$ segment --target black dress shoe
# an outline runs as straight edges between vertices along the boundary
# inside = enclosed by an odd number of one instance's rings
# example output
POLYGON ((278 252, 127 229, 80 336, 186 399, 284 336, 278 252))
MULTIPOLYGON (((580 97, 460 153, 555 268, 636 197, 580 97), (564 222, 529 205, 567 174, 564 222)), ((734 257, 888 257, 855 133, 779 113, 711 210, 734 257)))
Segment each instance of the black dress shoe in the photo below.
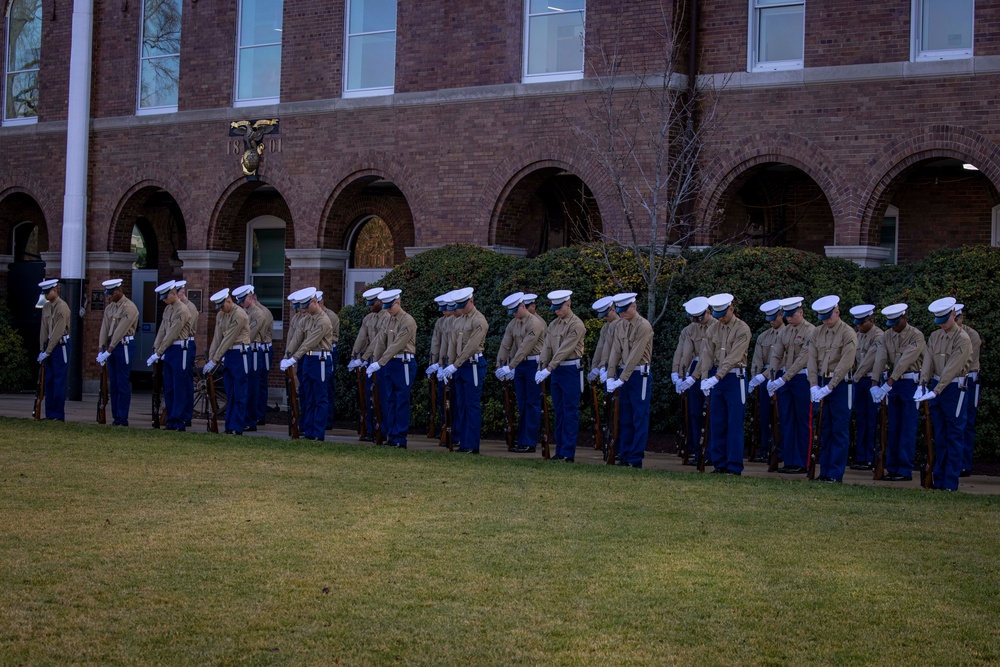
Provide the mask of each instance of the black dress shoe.
POLYGON ((554 455, 550 457, 549 461, 561 461, 565 459, 565 457, 560 455, 554 455))
POLYGON ((725 469, 724 468, 723 473, 726 475, 737 476, 741 476, 741 472, 725 469))
POLYGON ((261 426, 265 425, 266 421, 264 418, 262 418, 257 421, 257 425, 260 426, 261 426))
POLYGON ((697 466, 698 464, 697 459, 695 458, 689 458, 682 463, 682 465, 689 466, 697 466))
POLYGON ((478 455, 480 450, 476 449, 466 448, 462 447, 464 448, 459 448, 455 450, 454 449, 455 453, 468 454, 478 455))
POLYGON ((224 434, 229 435, 233 434, 233 431, 230 429, 225 429, 224 432, 224 434))
POLYGON ((188 427, 192 427, 193 425, 191 420, 188 420, 185 422, 185 426, 188 427))
POLYGON ((855 470, 862 471, 871 470, 872 468, 870 464, 866 463, 855 463, 850 466, 850 469, 855 470))
POLYGON ((176 427, 172 426, 165 426, 164 429, 166 431, 176 431, 177 429, 176 427))
POLYGON ((522 446, 517 446, 507 450, 513 453, 534 453, 538 450, 536 447, 522 446))
POLYGON ((257 428, 255 424, 253 424, 244 427, 244 431, 256 432, 257 428))
POLYGON ((801 466, 783 466, 785 467, 779 468, 777 472, 785 474, 801 474, 806 472, 805 468, 801 466))
POLYGON ((964 470, 960 471, 959 477, 962 478, 971 476, 971 470, 964 470))
POLYGON ((724 474, 727 472, 726 469, 722 468, 714 468, 711 472, 710 474, 724 474))

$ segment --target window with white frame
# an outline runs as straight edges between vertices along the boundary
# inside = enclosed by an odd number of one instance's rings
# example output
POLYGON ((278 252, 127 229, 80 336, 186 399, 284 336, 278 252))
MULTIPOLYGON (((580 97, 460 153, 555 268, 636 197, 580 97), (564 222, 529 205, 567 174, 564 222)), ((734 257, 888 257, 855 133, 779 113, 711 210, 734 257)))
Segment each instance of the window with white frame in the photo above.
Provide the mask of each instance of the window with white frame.
POLYGON ((578 79, 583 77, 584 51, 585 0, 526 0, 524 52, 524 82, 552 81, 578 79))
POLYGON ((880 247, 885 248, 889 250, 889 254, 884 261, 885 264, 894 264, 898 263, 898 244, 899 212, 898 207, 889 205, 883 217, 880 234, 880 247))
POLYGON ((36 122, 39 95, 38 78, 41 46, 42 4, 41 0, 14 0, 9 9, 6 24, 6 45, 5 64, 3 118, 5 124, 36 122))
POLYGON ((804 0, 750 0, 749 57, 749 71, 768 71, 802 69, 804 65, 804 26, 805 4, 804 0))
POLYGON ((396 33, 396 0, 347 0, 347 32, 346 41, 344 97, 352 97, 393 94, 394 88, 396 33))
POLYGON ((261 304, 270 310, 276 324, 280 323, 282 316, 285 262, 285 221, 273 216, 260 216, 247 224, 246 275, 246 283, 254 285, 256 295, 261 304))
POLYGON ((927 61, 968 58, 973 57, 974 15, 974 0, 913 0, 911 26, 912 61, 927 61))
POLYGON ((240 0, 236 73, 236 106, 247 106, 255 104, 275 103, 279 102, 281 58, 282 20, 283 0, 240 0))
POLYGON ((142 0, 142 32, 141 36, 139 86, 137 108, 139 113, 165 113, 177 111, 180 55, 181 21, 182 0, 142 0))

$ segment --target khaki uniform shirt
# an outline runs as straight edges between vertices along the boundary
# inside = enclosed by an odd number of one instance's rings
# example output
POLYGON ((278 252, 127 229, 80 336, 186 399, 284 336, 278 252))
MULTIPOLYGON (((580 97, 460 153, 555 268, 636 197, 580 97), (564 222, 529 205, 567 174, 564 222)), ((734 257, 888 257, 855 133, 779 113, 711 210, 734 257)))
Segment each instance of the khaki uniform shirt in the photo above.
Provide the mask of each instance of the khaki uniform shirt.
POLYGON ((781 336, 781 332, 785 325, 783 323, 777 328, 771 327, 769 322, 768 329, 759 334, 756 341, 753 357, 752 356, 750 375, 755 376, 762 373, 770 368, 769 363, 774 347, 778 342, 781 336))
POLYGON ((330 321, 332 326, 332 345, 331 348, 339 343, 339 335, 340 323, 339 316, 332 310, 324 306, 323 307, 323 311, 330 321))
POLYGON ((111 301, 104 312, 99 338, 100 349, 110 351, 119 345, 124 337, 133 336, 137 327, 139 315, 138 310, 134 303, 123 295, 117 303, 111 301))
POLYGON ((614 327, 613 338, 608 359, 608 375, 613 377, 620 365, 623 369, 618 378, 622 381, 627 381, 637 366, 648 366, 651 360, 653 336, 653 330, 647 319, 636 313, 632 320, 620 319, 621 324, 614 327))
POLYGON ((264 313, 269 313, 269 311, 258 303, 255 304, 246 309, 249 319, 250 339, 251 343, 258 343, 262 342, 262 330, 266 324, 264 313))
POLYGON ((599 338, 592 357, 591 364, 591 369, 597 369, 606 368, 611 354, 611 349, 614 338, 614 331, 620 322, 626 321, 619 316, 617 319, 605 323, 601 328, 599 338))
POLYGON ((298 329, 298 339, 291 356, 297 360, 301 360, 308 352, 326 352, 332 349, 332 324, 324 311, 313 313, 306 313, 300 316, 302 320, 298 329))
POLYGON ((178 303, 186 308, 188 312, 188 319, 184 327, 182 328, 181 337, 185 339, 192 338, 197 334, 197 325, 199 316, 199 312, 195 306, 190 300, 186 301, 182 301, 178 300, 178 303))
POLYGON ((165 352, 174 342, 182 339, 182 332, 190 317, 190 311, 178 300, 165 308, 159 329, 152 348, 156 354, 162 357, 165 352))
POLYGON ((395 356, 401 354, 415 354, 417 326, 414 318, 405 311, 401 310, 398 314, 389 316, 386 339, 386 347, 378 361, 380 366, 384 366, 395 356))
POLYGON ((940 328, 932 333, 928 340, 923 360, 920 377, 921 383, 938 393, 944 390, 952 380, 958 377, 964 377, 969 359, 972 353, 971 337, 956 324, 948 333, 940 328), (934 376, 940 377, 937 381, 933 381, 934 376))
POLYGON ((818 386, 819 377, 829 376, 828 388, 832 390, 851 373, 855 363, 857 347, 857 333, 845 322, 841 320, 831 327, 823 324, 814 329, 812 342, 809 346, 808 377, 811 386, 818 386))
POLYGON ((473 306, 472 310, 467 314, 454 318, 449 347, 450 364, 459 367, 476 354, 482 354, 488 327, 487 319, 473 306))
POLYGON ((53 302, 46 301, 43 307, 40 331, 40 350, 44 351, 51 355, 56 346, 60 343, 62 337, 68 335, 70 331, 70 312, 68 304, 58 296, 53 302))
POLYGON ((696 378, 705 379, 711 376, 711 368, 716 367, 715 377, 720 380, 731 370, 735 368, 745 368, 751 337, 750 327, 743 321, 734 315, 727 325, 717 320, 715 326, 711 327, 702 344, 699 363, 694 374, 696 378))
POLYGON ((807 367, 808 361, 808 345, 810 345, 816 327, 810 322, 804 320, 799 325, 795 326, 788 324, 782 328, 777 342, 773 347, 769 362, 771 378, 776 378, 781 369, 784 368, 784 377, 786 381, 803 369, 807 367))
POLYGON ((293 345, 293 341, 301 341, 301 335, 299 332, 299 328, 303 314, 300 311, 292 310, 290 314, 290 320, 285 335, 284 358, 291 358, 291 352, 294 351, 293 345))
POLYGON ((498 351, 497 358, 497 368, 503 367, 512 356, 512 349, 514 345, 514 331, 520 327, 520 321, 516 317, 512 317, 506 326, 498 351))
POLYGON ((374 360, 380 359, 386 347, 386 339, 389 323, 391 316, 386 308, 382 308, 377 314, 373 324, 374 328, 373 332, 373 337, 369 339, 369 344, 364 353, 364 358, 374 360))
POLYGON ((439 364, 442 359, 442 351, 447 349, 446 343, 444 342, 445 332, 448 322, 451 318, 450 316, 442 315, 436 321, 433 329, 430 347, 430 358, 429 365, 439 364))
POLYGON ((359 358, 367 361, 366 351, 377 334, 377 324, 379 313, 375 313, 369 312, 363 319, 354 345, 352 349, 352 357, 359 358))
MULTIPOLYGON (((855 378, 859 379, 872 374, 874 368, 885 368, 884 331, 875 325, 866 333, 857 333, 857 344, 855 374, 855 378)), ((881 382, 881 377, 876 377, 872 375, 873 383, 881 382)))
MULTIPOLYGON (((697 323, 691 323, 682 331, 682 335, 679 339, 680 354, 678 366, 679 377, 686 378, 694 362, 700 359, 700 355, 703 344, 710 331, 718 322, 709 315, 705 324, 697 323)), ((675 360, 677 355, 675 351, 675 360)))
POLYGON ((529 357, 539 355, 544 344, 546 328, 544 321, 534 315, 530 314, 518 322, 513 342, 512 355, 506 364, 513 369, 529 357))
MULTIPOLYGON (((892 369, 890 377, 893 381, 900 379, 904 373, 920 372, 926 344, 923 334, 913 326, 907 324, 901 333, 897 333, 891 329, 885 331, 883 335, 883 343, 885 350, 885 361, 892 369)), ((885 369, 877 366, 873 370, 873 377, 880 376, 885 369)))
POLYGON ((557 317, 548 325, 543 346, 539 356, 539 368, 546 368, 551 371, 562 362, 583 357, 586 329, 581 319, 572 312, 568 317, 564 318, 557 317))
POLYGON ((682 378, 686 374, 687 368, 682 363, 682 359, 684 351, 690 337, 690 330, 692 326, 698 326, 693 324, 689 324, 680 331, 672 362, 671 372, 676 373, 682 378))
POLYGON ((980 355, 982 344, 981 336, 973 329, 965 325, 961 325, 962 329, 969 335, 971 343, 971 353, 967 372, 978 372, 980 369, 980 355))
POLYGON ((228 314, 220 310, 216 320, 216 326, 209 352, 208 358, 218 364, 224 354, 237 345, 250 345, 250 327, 249 316, 243 308, 235 305, 228 314))

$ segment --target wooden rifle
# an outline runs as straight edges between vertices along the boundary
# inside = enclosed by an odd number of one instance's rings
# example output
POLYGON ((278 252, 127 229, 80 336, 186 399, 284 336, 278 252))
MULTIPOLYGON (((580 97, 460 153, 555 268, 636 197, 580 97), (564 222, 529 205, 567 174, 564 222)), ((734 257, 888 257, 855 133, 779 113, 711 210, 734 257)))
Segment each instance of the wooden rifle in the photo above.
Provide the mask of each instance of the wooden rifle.
POLYGON ((619 444, 620 430, 620 407, 621 395, 619 389, 615 389, 613 396, 613 412, 612 419, 611 434, 605 454, 605 461, 606 465, 615 465, 616 461, 616 450, 619 444))
POLYGON ((677 436, 678 448, 678 452, 682 462, 686 462, 689 455, 687 439, 690 432, 690 420, 688 412, 689 408, 688 396, 687 391, 681 392, 681 404, 682 414, 679 422, 679 426, 677 436))
POLYGON ((505 437, 508 450, 513 449, 516 445, 516 420, 513 406, 510 394, 512 382, 507 380, 502 381, 504 409, 506 422, 505 427, 505 437))
POLYGON ((109 380, 108 369, 105 363, 101 368, 101 373, 100 388, 97 409, 97 423, 102 425, 106 424, 106 409, 109 399, 109 380))
POLYGON ((33 408, 33 418, 37 421, 42 419, 42 412, 44 405, 45 366, 44 361, 39 365, 38 379, 37 377, 35 400, 33 408))
POLYGON ((435 374, 431 374, 428 378, 429 390, 430 394, 429 399, 429 416, 427 438, 432 439, 437 437, 436 419, 437 415, 437 382, 435 374))
POLYGON ((873 480, 884 480, 887 443, 887 400, 883 398, 880 402, 877 411, 877 435, 876 439, 878 446, 873 475, 873 480))
POLYGON ((926 489, 934 489, 934 484, 933 470, 935 463, 935 454, 933 430, 933 426, 929 409, 928 401, 923 401, 925 443, 927 448, 927 460, 924 468, 921 472, 921 485, 926 489))
POLYGON ((152 428, 157 429, 161 428, 161 425, 165 426, 165 419, 161 414, 161 406, 163 386, 163 361, 156 361, 153 365, 152 394, 152 428))
MULTIPOLYGON (((769 455, 768 472, 774 472, 778 470, 778 454, 781 435, 780 434, 779 415, 777 403, 777 394, 771 397, 772 417, 771 421, 772 429, 772 443, 769 455)), ((758 390, 763 390, 759 386, 758 390)))
POLYGON ((595 442, 595 450, 603 450, 602 434, 602 427, 600 415, 600 408, 597 390, 597 382, 591 382, 591 394, 593 407, 595 442))
POLYGON ((381 446, 384 442, 384 434, 382 430, 381 417, 381 409, 379 389, 378 386, 377 373, 371 373, 372 383, 372 405, 374 437, 374 442, 377 446, 381 446))
POLYGON ((551 457, 550 444, 552 440, 550 419, 547 396, 547 380, 543 380, 542 385, 542 394, 541 399, 542 401, 544 425, 543 423, 542 437, 543 459, 547 460, 551 457))
POLYGON ((355 368, 356 372, 358 394, 359 414, 357 430, 360 439, 366 439, 369 435, 367 431, 367 414, 368 406, 366 398, 364 366, 359 366, 355 368))
MULTIPOLYGON (((821 399, 816 410, 818 416, 815 421, 815 429, 812 430, 811 435, 807 475, 808 480, 814 480, 816 476, 816 468, 822 447, 822 437, 821 432, 822 428, 823 408, 823 404, 825 399, 821 399)), ((812 417, 813 411, 810 405, 810 424, 812 429, 812 417)))
POLYGON ((290 438, 296 440, 300 438, 299 427, 300 415, 298 394, 297 391, 297 378, 293 367, 289 367, 285 371, 286 398, 288 402, 288 413, 289 417, 288 432, 290 438))
POLYGON ((762 443, 762 437, 760 421, 760 387, 758 386, 752 392, 750 410, 751 408, 751 415, 750 422, 751 434, 749 439, 750 455, 747 457, 745 451, 745 458, 751 459, 757 456, 762 443))
POLYGON ((211 433, 218 433, 218 423, 217 418, 219 411, 213 372, 205 373, 206 377, 207 390, 209 402, 209 409, 207 417, 207 430, 211 433))
POLYGON ((701 436, 698 458, 698 464, 697 468, 699 472, 705 473, 707 457, 707 449, 709 440, 710 422, 710 396, 707 396, 705 399, 702 417, 703 417, 703 426, 701 436))
POLYGON ((447 447, 449 452, 453 452, 453 425, 452 404, 451 395, 452 387, 449 383, 445 382, 442 394, 443 402, 443 421, 440 434, 439 445, 447 447))

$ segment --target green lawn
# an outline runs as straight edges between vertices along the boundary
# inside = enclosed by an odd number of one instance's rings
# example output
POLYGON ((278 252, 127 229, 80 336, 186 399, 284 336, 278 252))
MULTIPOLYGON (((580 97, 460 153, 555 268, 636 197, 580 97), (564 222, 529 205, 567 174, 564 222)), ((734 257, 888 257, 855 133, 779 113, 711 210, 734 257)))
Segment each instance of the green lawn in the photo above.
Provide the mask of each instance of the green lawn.
POLYGON ((843 486, 383 450, 363 446, 156 432, 0 419, 0 664, 502 665, 995 664, 1000 660, 1000 498, 843 486))

